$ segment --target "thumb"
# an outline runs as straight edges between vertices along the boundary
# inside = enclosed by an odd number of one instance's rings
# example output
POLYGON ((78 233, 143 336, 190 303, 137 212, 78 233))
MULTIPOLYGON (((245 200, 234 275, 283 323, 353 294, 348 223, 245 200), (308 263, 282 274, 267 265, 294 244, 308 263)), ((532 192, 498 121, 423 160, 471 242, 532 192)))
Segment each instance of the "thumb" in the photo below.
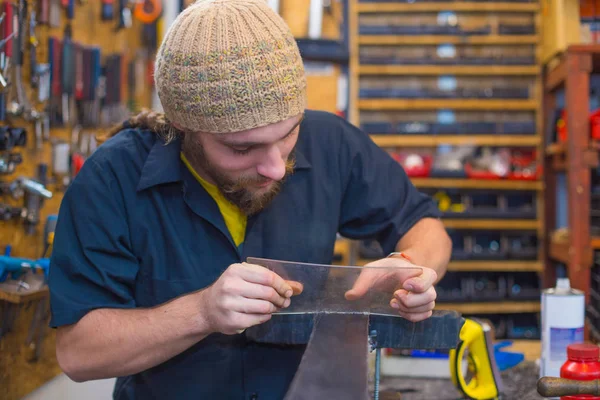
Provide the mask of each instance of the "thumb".
POLYGON ((378 271, 371 269, 366 268, 361 271, 352 288, 345 293, 345 298, 348 300, 356 300, 362 297, 370 290, 372 286, 372 282, 377 279, 376 275, 378 271))

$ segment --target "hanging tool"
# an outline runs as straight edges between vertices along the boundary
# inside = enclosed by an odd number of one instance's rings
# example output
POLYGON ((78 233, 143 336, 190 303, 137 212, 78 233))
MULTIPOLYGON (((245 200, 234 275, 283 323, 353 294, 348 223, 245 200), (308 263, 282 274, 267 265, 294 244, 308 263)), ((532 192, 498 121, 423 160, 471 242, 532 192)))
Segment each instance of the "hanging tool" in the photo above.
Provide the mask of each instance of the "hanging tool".
POLYGON ((37 57, 37 48, 39 44, 35 33, 36 21, 36 12, 32 9, 30 13, 29 22, 29 34, 30 56, 30 84, 32 88, 38 88, 39 79, 37 57))
POLYGON ((538 380, 537 386, 537 390, 540 395, 547 398, 556 398, 560 396, 569 396, 588 395, 585 397, 594 396, 600 396, 600 380, 596 379, 587 381, 574 380, 556 377, 543 377, 538 380))
POLYGON ((2 24, 3 30, 3 38, 6 42, 4 48, 3 56, 1 61, 2 67, 2 74, 4 77, 8 76, 8 69, 10 66, 10 62, 13 55, 13 41, 12 39, 15 34, 13 27, 14 22, 13 19, 13 10, 12 3, 8 1, 3 3, 3 12, 5 16, 2 24))
POLYGON ((62 5, 65 9, 67 18, 70 22, 71 21, 75 18, 74 17, 75 0, 62 0, 62 5))
POLYGON ((136 2, 133 12, 134 17, 140 21, 145 24, 153 23, 158 20, 162 12, 162 0, 140 0, 136 2))
POLYGON ((3 282, 10 278, 17 279, 24 273, 28 271, 32 271, 36 273, 41 270, 46 278, 48 274, 50 265, 50 260, 47 258, 33 259, 13 257, 4 255, 0 255, 0 282, 3 282))
POLYGON ((37 22, 42 25, 46 25, 49 24, 49 19, 50 9, 49 0, 39 0, 38 5, 38 18, 37 22))
POLYGON ((62 96, 62 118, 63 124, 71 124, 71 102, 74 91, 74 80, 75 76, 74 65, 74 56, 71 26, 67 25, 65 29, 62 45, 61 82, 62 96))
POLYGON ((449 357, 452 382, 467 398, 475 400, 495 400, 500 398, 503 390, 502 378, 495 359, 493 329, 489 322, 473 318, 468 318, 461 329, 460 334, 460 342, 457 348, 450 350, 449 357), (468 383, 462 369, 462 361, 468 355, 468 371, 472 378, 468 383))
POLYGON ((132 17, 131 10, 128 4, 130 0, 119 0, 119 21, 115 30, 116 31, 126 28, 130 28, 132 25, 132 17))
POLYGON ((50 0, 49 21, 51 27, 57 28, 61 26, 61 13, 62 9, 61 0, 50 0))
POLYGON ((112 20, 114 17, 114 0, 101 0, 101 19, 104 21, 112 20))

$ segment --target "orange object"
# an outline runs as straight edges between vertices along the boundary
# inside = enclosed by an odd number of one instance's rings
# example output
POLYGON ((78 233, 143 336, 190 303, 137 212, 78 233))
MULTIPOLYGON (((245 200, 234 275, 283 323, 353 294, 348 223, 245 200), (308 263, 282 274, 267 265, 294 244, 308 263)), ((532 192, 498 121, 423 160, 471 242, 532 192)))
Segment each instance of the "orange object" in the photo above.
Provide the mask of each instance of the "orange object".
POLYGON ((593 19, 595 18, 598 10, 597 9, 597 1, 595 0, 580 0, 579 5, 580 3, 580 17, 584 19, 588 18, 593 19))
POLYGON ((561 113, 561 116, 556 125, 557 131, 558 141, 563 143, 567 141, 567 129, 566 125, 567 115, 566 111, 563 110, 561 113))
POLYGON ((147 24, 155 22, 158 19, 162 12, 162 0, 139 0, 136 4, 133 11, 134 17, 142 22, 147 24))

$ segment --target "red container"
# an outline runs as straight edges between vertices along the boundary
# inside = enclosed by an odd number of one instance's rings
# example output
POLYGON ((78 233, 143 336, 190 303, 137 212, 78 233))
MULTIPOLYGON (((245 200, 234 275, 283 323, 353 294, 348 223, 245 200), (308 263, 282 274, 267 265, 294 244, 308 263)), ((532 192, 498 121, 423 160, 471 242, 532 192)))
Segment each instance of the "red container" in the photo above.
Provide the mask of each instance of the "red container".
MULTIPOLYGON (((579 343, 567 345, 567 356, 568 360, 561 366, 560 375, 563 378, 582 381, 589 380, 600 379, 600 364, 599 360, 600 354, 600 349, 597 345, 589 343, 579 343)), ((590 400, 600 400, 600 397, 588 395, 579 395, 575 396, 564 396, 559 399, 564 400, 577 400, 581 399, 590 400)))

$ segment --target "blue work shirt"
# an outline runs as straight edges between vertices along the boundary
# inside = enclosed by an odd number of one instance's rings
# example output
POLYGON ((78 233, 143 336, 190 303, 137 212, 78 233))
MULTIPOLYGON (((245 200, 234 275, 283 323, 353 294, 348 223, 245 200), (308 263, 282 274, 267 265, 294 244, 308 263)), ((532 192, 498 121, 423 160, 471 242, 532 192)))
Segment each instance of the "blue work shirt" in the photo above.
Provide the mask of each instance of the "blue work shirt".
MULTIPOLYGON (((153 307, 178 296, 210 286, 230 264, 244 261, 248 256, 324 264, 331 264, 337 232, 348 238, 378 240, 386 254, 393 251, 400 238, 421 218, 441 216, 435 204, 413 186, 400 165, 363 132, 343 119, 330 113, 307 110, 301 125, 295 153, 297 166, 273 202, 258 214, 249 218, 244 243, 238 249, 231 237, 216 203, 180 160, 181 141, 177 140, 167 145, 152 131, 127 127, 99 147, 87 161, 66 192, 60 207, 52 254, 49 281, 53 327, 75 323, 92 309, 153 307)), ((114 393, 114 399, 160 399, 279 400, 283 398, 300 362, 305 346, 285 346, 253 343, 244 335, 212 334, 187 350, 158 366, 134 375, 118 378, 114 393)))

